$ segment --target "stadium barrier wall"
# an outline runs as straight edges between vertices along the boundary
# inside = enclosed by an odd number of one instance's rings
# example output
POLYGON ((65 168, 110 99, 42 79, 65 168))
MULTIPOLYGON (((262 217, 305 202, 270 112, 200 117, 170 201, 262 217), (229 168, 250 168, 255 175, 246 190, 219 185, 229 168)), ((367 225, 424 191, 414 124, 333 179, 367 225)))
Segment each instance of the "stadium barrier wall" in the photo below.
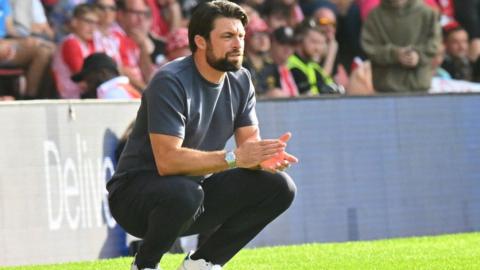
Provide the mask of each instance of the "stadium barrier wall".
MULTIPOLYGON (((299 157, 301 162, 288 170, 297 183, 298 192, 293 206, 251 242, 250 247, 306 243, 313 242, 336 242, 475 231, 480 229, 480 95, 394 96, 298 99, 257 102, 263 138, 276 137, 289 130, 294 134, 287 150, 299 157)), ((66 262, 118 256, 126 252, 126 237, 110 215, 106 200, 105 181, 114 172, 113 152, 118 139, 135 116, 138 102, 70 101, 0 102, 0 105, 0 240, 0 266, 66 262)))

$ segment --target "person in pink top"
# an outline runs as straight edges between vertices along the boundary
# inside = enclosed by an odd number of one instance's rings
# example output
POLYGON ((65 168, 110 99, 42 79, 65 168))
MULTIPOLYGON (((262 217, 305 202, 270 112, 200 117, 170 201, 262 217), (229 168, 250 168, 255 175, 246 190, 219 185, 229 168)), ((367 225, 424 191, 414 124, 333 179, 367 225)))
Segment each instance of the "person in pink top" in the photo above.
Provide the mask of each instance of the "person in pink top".
POLYGON ((152 13, 152 20, 151 33, 157 37, 166 38, 170 31, 175 29, 181 26, 182 20, 182 15, 181 6, 179 1, 173 0, 144 0, 149 7, 152 13))
POLYGON ((90 4, 81 4, 75 7, 71 23, 71 27, 72 33, 68 35, 64 38, 54 56, 53 63, 53 68, 58 92, 60 97, 68 99, 75 98, 80 98, 83 90, 80 85, 72 81, 70 77, 81 70, 85 58, 96 50, 93 41, 93 35, 98 23, 98 16, 95 7, 90 4))
POLYGON ((108 56, 112 57, 119 65, 121 62, 120 51, 120 40, 115 34, 116 29, 119 27, 116 23, 116 14, 117 9, 116 5, 115 0, 95 0, 94 3, 97 8, 99 16, 99 23, 97 29, 94 33, 94 41, 97 51, 105 52, 108 56))
POLYGON ((137 89, 141 90, 145 88, 154 70, 153 62, 150 57, 150 53, 154 50, 154 45, 148 37, 148 33, 152 22, 151 12, 149 8, 143 0, 116 0, 118 10, 117 17, 117 21, 120 27, 115 33, 120 40, 120 53, 122 64, 122 73, 129 77, 130 81, 137 89))

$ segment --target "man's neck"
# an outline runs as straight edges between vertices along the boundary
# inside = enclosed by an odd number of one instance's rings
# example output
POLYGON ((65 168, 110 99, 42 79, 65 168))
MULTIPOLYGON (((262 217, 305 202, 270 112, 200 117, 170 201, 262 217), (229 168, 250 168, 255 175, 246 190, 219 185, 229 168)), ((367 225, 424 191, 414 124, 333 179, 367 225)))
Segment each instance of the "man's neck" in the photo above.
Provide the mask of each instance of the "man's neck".
POLYGON ((194 54, 193 52, 193 59, 197 69, 203 78, 210 82, 217 84, 222 82, 225 76, 225 72, 221 71, 218 70, 209 65, 204 54, 199 53, 195 52, 194 54))

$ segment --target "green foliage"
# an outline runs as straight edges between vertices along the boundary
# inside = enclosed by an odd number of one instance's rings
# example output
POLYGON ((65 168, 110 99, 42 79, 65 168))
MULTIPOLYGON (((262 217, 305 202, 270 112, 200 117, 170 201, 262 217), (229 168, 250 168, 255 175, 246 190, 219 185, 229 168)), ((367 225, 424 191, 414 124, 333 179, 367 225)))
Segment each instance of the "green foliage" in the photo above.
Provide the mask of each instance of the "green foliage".
MULTIPOLYGON (((264 248, 242 250, 224 269, 229 270, 309 270, 332 269, 338 270, 345 269, 390 269, 394 270, 403 269, 419 269, 423 270, 432 269, 480 269, 480 233, 446 235, 431 237, 422 237, 340 243, 314 244, 264 248)), ((1 270, 92 270, 114 270, 129 269, 132 258, 117 258, 119 259, 100 260, 92 262, 71 263, 58 265, 18 267, 0 267, 1 270)), ((165 270, 176 270, 185 255, 168 255, 164 256, 161 266, 165 270)))

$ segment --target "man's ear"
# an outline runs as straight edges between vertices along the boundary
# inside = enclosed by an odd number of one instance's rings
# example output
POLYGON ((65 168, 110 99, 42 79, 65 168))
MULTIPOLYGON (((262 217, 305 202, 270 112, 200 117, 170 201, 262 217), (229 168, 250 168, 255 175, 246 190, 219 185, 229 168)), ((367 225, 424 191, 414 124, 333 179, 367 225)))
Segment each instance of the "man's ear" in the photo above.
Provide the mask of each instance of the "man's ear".
POLYGON ((195 35, 194 40, 195 43, 197 47, 198 48, 202 50, 206 50, 207 42, 205 38, 199 35, 195 35))

